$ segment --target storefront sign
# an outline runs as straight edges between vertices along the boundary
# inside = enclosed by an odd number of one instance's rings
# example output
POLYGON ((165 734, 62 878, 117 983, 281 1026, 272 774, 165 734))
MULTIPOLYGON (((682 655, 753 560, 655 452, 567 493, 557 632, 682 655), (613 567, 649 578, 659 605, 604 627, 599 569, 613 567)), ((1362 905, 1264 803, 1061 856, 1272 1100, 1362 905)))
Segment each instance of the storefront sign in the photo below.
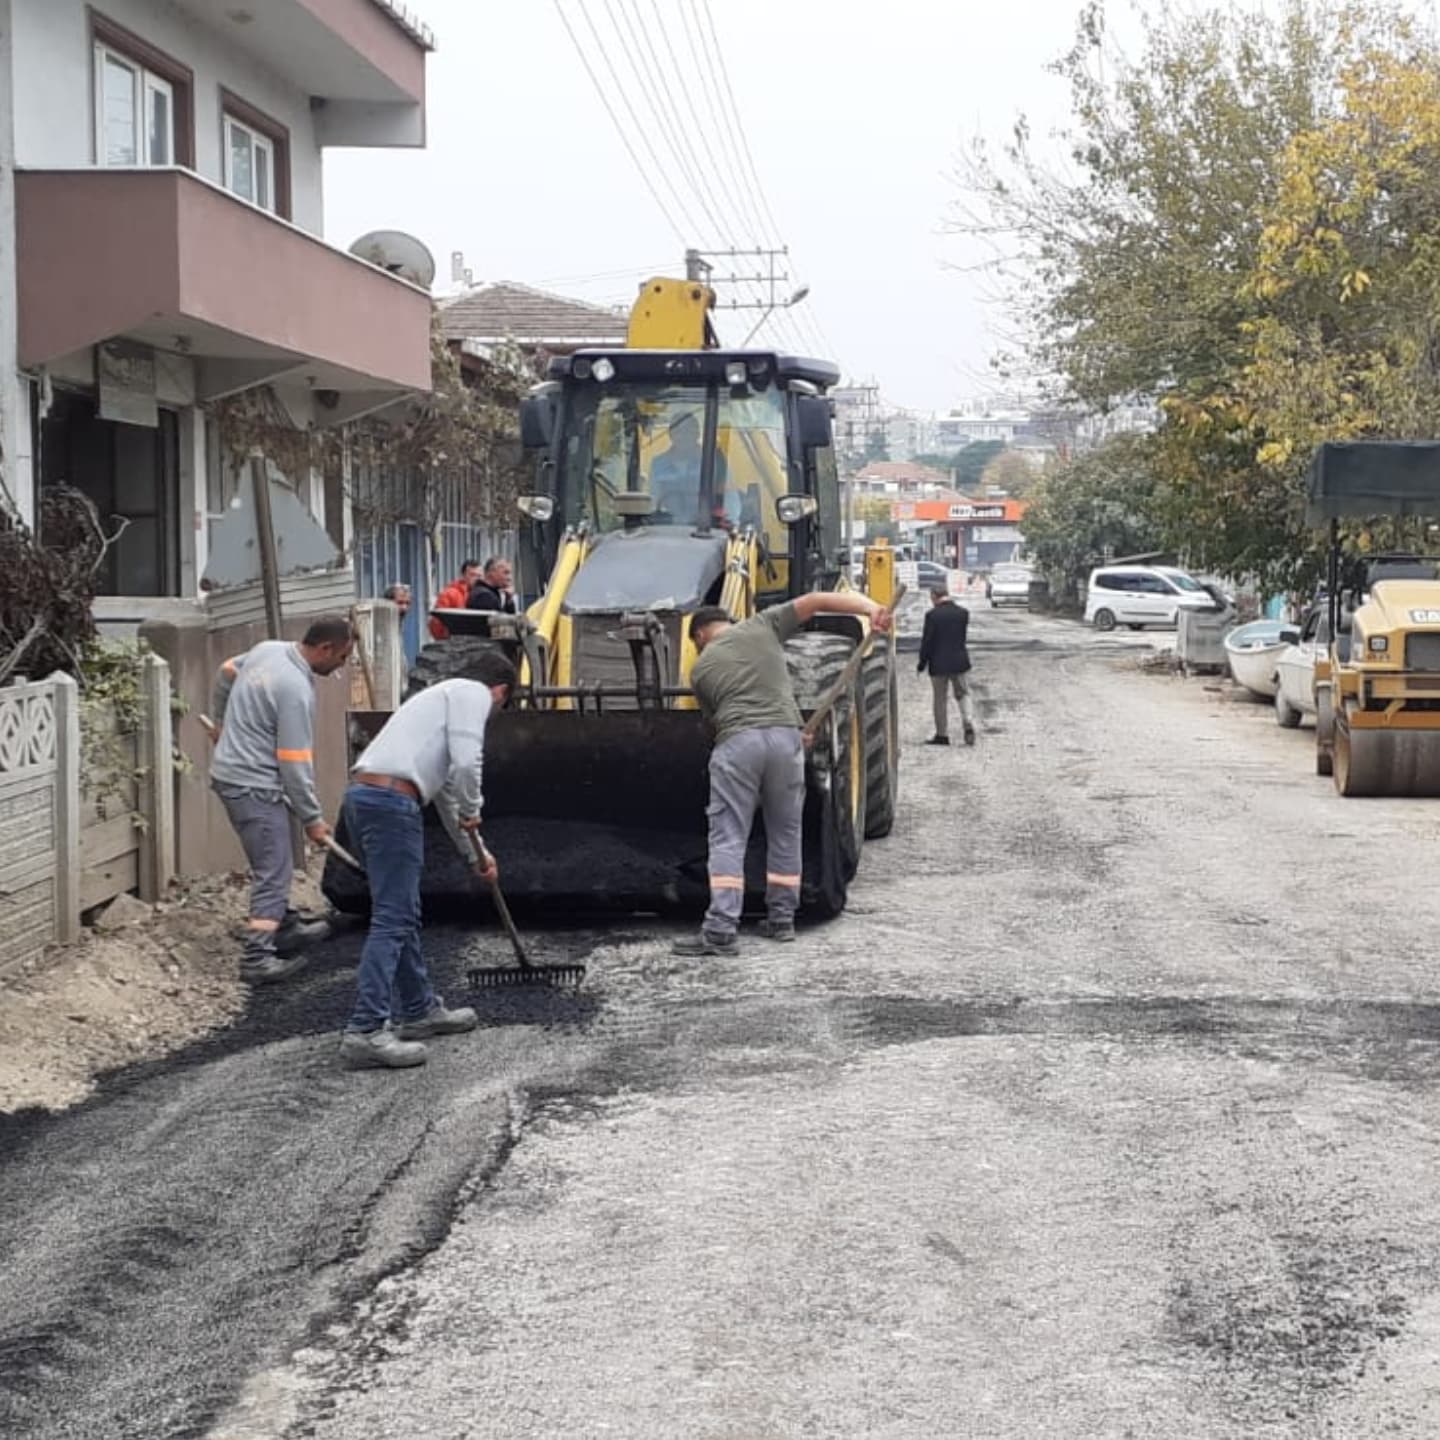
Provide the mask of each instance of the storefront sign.
POLYGON ((982 519, 996 519, 1003 520, 1007 517, 1004 504, 988 505, 953 504, 949 506, 948 519, 953 520, 982 519))
POLYGON ((157 389, 155 351, 148 346, 118 340, 103 343, 98 347, 97 366, 99 401, 98 412, 101 419, 152 428, 158 427, 157 389))

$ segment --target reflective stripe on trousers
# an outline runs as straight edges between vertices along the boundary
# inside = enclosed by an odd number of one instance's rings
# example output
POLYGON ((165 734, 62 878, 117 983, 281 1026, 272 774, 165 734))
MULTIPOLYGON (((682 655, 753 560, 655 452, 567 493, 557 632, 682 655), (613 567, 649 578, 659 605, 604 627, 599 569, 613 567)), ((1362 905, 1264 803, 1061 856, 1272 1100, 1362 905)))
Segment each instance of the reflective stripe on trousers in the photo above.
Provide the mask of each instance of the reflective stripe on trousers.
POLYGON ((757 809, 762 813, 767 837, 767 909, 771 919, 792 920, 800 898, 802 823, 805 793, 804 752, 799 731, 789 726, 745 730, 716 746, 710 758, 709 840, 710 904, 703 927, 713 934, 732 934, 738 929, 743 903, 745 853, 757 809))

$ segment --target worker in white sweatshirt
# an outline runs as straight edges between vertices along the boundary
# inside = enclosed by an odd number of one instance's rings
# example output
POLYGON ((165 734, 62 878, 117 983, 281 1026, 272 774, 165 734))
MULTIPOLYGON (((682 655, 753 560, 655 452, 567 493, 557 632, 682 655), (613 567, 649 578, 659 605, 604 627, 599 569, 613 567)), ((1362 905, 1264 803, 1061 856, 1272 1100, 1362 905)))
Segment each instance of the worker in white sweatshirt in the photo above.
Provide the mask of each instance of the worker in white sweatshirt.
POLYGON ((457 840, 480 826, 485 728, 493 707, 504 705, 516 678, 513 664, 497 651, 478 656, 469 679, 453 679, 430 686, 403 703, 356 761, 342 811, 347 833, 366 872, 371 898, 370 927, 360 960, 356 1005, 341 1041, 341 1060, 352 1068, 402 1068, 425 1063, 424 1039, 472 1030, 478 1019, 471 1008, 447 1009, 431 985, 421 949, 421 879, 424 861, 423 807, 433 800, 457 840), (392 995, 399 1012, 392 1016, 392 995))

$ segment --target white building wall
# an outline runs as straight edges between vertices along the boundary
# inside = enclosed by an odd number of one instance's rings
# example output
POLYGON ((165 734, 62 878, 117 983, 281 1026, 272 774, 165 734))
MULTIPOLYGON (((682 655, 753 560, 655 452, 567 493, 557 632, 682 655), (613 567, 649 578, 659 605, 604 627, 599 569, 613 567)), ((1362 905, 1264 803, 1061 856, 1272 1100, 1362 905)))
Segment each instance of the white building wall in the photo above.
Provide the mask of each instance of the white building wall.
POLYGON ((32 520, 28 430, 28 392, 15 372, 12 358, 16 352, 17 296, 16 285, 13 109, 3 102, 12 90, 12 0, 0 0, 0 480, 3 484, 0 503, 19 510, 27 521, 32 520))
MULTIPOLYGON (((93 8, 100 15, 129 30, 192 71, 196 171, 218 184, 223 178, 221 87, 230 91, 289 130, 292 222, 313 234, 323 233, 322 154, 307 96, 237 49, 240 30, 225 37, 165 4, 148 0, 104 0, 93 8)), ((19 168, 64 169, 95 164, 93 57, 88 10, 83 0, 8 0, 14 16, 14 74, 15 156, 19 168)))

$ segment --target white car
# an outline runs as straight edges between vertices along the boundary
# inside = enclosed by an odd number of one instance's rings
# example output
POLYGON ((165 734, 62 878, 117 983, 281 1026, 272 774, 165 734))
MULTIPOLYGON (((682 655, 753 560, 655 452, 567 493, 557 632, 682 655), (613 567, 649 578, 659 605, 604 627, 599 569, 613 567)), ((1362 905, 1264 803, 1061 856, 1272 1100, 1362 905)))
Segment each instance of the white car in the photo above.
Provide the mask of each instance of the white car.
POLYGON ((1134 565, 1099 568, 1090 575, 1084 619, 1098 630, 1108 631, 1123 623, 1136 631, 1148 625, 1175 626, 1180 608, 1212 609, 1216 605, 1212 593, 1186 572, 1172 567, 1134 565))
POLYGON ((1296 728, 1304 719, 1314 719, 1316 708, 1314 693, 1314 670, 1317 656, 1327 649, 1325 634, 1327 614, 1325 606, 1317 605, 1310 611, 1299 628, 1283 630, 1280 635, 1291 642, 1278 658, 1275 665, 1277 685, 1274 702, 1277 723, 1284 728, 1296 728))
POLYGON ((987 592, 991 607, 995 608, 1002 604, 1017 604, 1028 605, 1032 572, 1028 569, 1016 566, 995 567, 987 583, 987 592))

